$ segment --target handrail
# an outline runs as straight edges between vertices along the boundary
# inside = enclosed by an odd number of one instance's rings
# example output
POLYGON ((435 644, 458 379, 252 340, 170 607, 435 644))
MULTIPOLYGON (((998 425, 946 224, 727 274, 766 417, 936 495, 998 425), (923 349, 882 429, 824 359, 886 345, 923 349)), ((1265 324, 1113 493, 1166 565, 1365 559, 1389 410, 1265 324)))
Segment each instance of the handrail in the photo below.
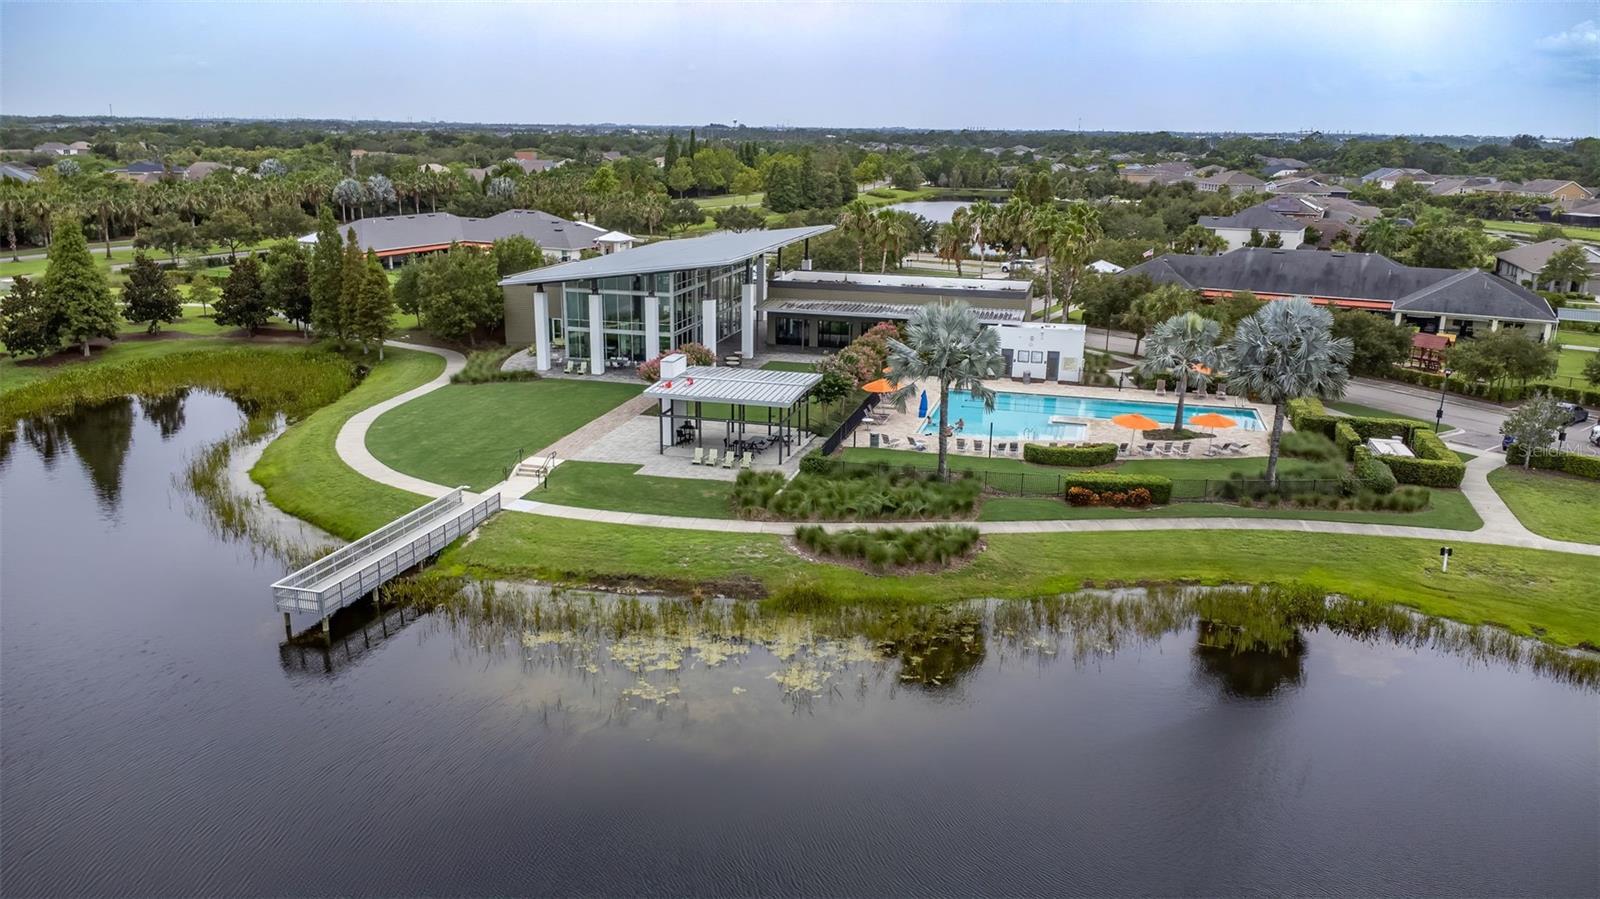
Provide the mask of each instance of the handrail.
POLYGON ((373 532, 288 575, 274 583, 272 587, 299 588, 308 583, 313 583, 350 560, 381 548, 422 523, 459 509, 464 488, 458 487, 445 496, 436 499, 406 514, 373 532))

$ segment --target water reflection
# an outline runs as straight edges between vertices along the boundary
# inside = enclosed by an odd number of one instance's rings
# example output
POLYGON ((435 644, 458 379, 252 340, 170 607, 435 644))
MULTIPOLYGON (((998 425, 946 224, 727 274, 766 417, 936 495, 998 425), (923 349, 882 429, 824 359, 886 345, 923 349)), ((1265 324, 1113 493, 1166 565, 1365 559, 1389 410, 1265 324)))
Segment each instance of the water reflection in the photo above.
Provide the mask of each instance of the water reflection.
POLYGON ((284 672, 291 676, 333 676, 362 662, 428 613, 425 609, 411 604, 383 607, 370 600, 341 608, 330 619, 330 631, 324 634, 319 622, 297 633, 289 629, 278 648, 280 663, 284 672))
POLYGON ((169 440, 182 429, 185 421, 184 410, 189 391, 186 387, 158 396, 140 398, 140 404, 145 419, 156 426, 163 440, 169 440))
POLYGON ((1197 622, 1194 654, 1196 674, 1216 683, 1226 695, 1248 699, 1266 699, 1299 686, 1303 675, 1303 659, 1307 646, 1298 632, 1275 648, 1260 646, 1241 648, 1235 644, 1217 640, 1218 632, 1227 626, 1204 620, 1197 622))

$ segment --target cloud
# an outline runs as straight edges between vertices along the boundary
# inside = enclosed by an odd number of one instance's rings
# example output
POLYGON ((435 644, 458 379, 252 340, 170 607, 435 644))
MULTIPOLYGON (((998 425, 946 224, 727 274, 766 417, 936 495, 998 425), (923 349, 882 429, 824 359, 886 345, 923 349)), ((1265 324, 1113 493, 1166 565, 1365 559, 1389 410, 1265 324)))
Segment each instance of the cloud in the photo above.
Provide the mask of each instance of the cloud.
POLYGON ((1600 76, 1600 23, 1590 18, 1565 30, 1539 39, 1537 43, 1538 50, 1553 61, 1571 68, 1584 75, 1600 76))

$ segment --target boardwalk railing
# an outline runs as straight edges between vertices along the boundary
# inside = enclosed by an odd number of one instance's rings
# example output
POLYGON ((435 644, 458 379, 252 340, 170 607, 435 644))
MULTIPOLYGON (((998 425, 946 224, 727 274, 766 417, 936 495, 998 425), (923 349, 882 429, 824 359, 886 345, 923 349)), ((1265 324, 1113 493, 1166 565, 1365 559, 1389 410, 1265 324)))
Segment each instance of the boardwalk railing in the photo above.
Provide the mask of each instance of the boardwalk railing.
POLYGON ((469 506, 463 501, 463 487, 446 494, 272 584, 276 606, 283 612, 314 612, 325 619, 332 612, 356 600, 438 552, 500 510, 500 495, 495 492, 469 506))
POLYGON ((878 404, 880 398, 880 394, 867 394, 857 407, 824 441, 821 450, 823 456, 831 455, 843 442, 860 425, 866 414, 878 404))

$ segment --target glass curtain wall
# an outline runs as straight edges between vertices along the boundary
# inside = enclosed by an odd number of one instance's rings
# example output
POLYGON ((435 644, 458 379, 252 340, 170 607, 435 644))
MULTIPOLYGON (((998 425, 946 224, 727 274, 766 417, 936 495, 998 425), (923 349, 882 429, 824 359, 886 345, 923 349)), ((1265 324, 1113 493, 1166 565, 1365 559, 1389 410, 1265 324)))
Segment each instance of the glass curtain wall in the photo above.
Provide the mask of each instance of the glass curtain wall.
POLYGON ((552 331, 565 333, 569 358, 589 357, 589 293, 596 289, 601 295, 603 354, 608 360, 639 362, 689 342, 702 342, 703 300, 715 299, 718 342, 738 333, 742 324, 740 306, 743 286, 747 283, 746 267, 743 263, 719 268, 604 279, 565 287, 562 315, 553 315, 552 331), (660 299, 659 320, 662 345, 655 348, 646 347, 645 298, 653 290, 660 299))

